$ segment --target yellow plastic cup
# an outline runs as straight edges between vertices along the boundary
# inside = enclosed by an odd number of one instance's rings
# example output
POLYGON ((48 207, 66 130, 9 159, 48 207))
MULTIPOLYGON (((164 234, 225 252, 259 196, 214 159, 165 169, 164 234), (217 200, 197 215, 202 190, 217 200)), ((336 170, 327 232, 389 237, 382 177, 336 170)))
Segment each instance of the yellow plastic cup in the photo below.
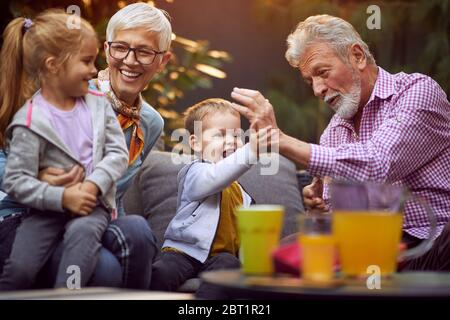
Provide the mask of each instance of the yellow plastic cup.
POLYGON ((242 269, 245 274, 265 275, 269 275, 273 274, 274 270, 272 255, 273 250, 278 246, 284 217, 284 207, 276 205, 253 205, 247 208, 239 208, 237 211, 238 230, 241 244, 240 253, 240 257, 242 265, 242 269))

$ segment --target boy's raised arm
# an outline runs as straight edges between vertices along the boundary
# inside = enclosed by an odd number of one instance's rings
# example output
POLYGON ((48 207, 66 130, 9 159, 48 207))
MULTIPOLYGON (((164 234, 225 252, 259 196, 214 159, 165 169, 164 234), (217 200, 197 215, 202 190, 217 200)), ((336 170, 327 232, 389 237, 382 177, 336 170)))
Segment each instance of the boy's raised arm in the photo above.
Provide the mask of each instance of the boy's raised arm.
POLYGON ((251 148, 249 142, 242 147, 239 148, 231 155, 215 163, 200 162, 193 164, 191 168, 188 170, 184 185, 184 193, 189 200, 194 201, 201 199, 213 194, 220 192, 236 180, 250 168, 253 164, 257 163, 257 153, 251 148))

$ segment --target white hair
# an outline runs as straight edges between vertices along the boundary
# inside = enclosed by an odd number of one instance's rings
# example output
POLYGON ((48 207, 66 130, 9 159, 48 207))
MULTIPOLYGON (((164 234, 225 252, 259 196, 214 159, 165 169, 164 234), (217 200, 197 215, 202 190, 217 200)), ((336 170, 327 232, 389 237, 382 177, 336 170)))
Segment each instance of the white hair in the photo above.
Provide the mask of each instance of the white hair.
POLYGON ((315 15, 308 18, 298 24, 295 31, 288 36, 287 41, 288 48, 286 52, 285 56, 291 66, 298 68, 301 56, 307 46, 315 42, 322 42, 331 46, 337 54, 344 62, 348 62, 348 49, 354 44, 358 44, 362 49, 369 64, 375 64, 375 60, 366 43, 361 38, 359 34, 350 23, 340 18, 328 15, 315 15))
POLYGON ((143 28, 157 35, 159 48, 156 50, 168 50, 170 47, 172 32, 171 25, 169 21, 170 17, 168 13, 146 3, 140 2, 138 3, 130 4, 117 12, 112 16, 108 23, 106 33, 107 41, 113 41, 116 32, 118 31, 135 28, 143 28))

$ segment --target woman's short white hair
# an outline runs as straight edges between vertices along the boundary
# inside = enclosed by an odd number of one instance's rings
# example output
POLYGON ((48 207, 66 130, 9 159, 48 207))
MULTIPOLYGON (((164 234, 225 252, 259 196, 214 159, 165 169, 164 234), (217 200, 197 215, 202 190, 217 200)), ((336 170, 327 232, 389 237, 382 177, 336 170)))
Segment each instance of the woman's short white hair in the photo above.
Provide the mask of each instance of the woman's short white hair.
POLYGON ((368 63, 375 64, 375 60, 366 43, 361 38, 359 34, 350 23, 340 18, 328 15, 315 15, 308 18, 298 24, 295 31, 288 36, 287 41, 288 48, 286 52, 285 56, 291 66, 298 68, 300 59, 303 52, 307 46, 315 42, 323 42, 330 45, 344 62, 348 62, 348 49, 354 44, 359 44, 365 55, 368 63))
POLYGON ((157 35, 159 48, 154 48, 157 50, 168 50, 170 47, 172 32, 171 25, 169 21, 170 17, 166 12, 146 3, 141 2, 128 5, 117 12, 112 16, 108 23, 106 33, 107 41, 113 41, 116 32, 118 31, 135 28, 143 28, 157 35))

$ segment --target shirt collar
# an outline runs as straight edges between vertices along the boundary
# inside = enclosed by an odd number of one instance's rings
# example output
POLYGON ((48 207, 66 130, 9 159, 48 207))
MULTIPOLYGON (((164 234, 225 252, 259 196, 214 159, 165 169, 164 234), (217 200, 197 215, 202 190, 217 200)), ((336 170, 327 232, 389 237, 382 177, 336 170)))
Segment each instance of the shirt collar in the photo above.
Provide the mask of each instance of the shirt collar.
POLYGON ((395 92, 395 77, 391 74, 380 67, 378 67, 378 72, 377 79, 375 83, 375 85, 368 103, 372 101, 375 97, 377 97, 381 99, 386 99, 393 95, 395 92))
POLYGON ((329 127, 332 128, 339 126, 343 126, 349 128, 353 128, 353 120, 347 119, 342 118, 336 114, 334 114, 330 121, 329 127))

